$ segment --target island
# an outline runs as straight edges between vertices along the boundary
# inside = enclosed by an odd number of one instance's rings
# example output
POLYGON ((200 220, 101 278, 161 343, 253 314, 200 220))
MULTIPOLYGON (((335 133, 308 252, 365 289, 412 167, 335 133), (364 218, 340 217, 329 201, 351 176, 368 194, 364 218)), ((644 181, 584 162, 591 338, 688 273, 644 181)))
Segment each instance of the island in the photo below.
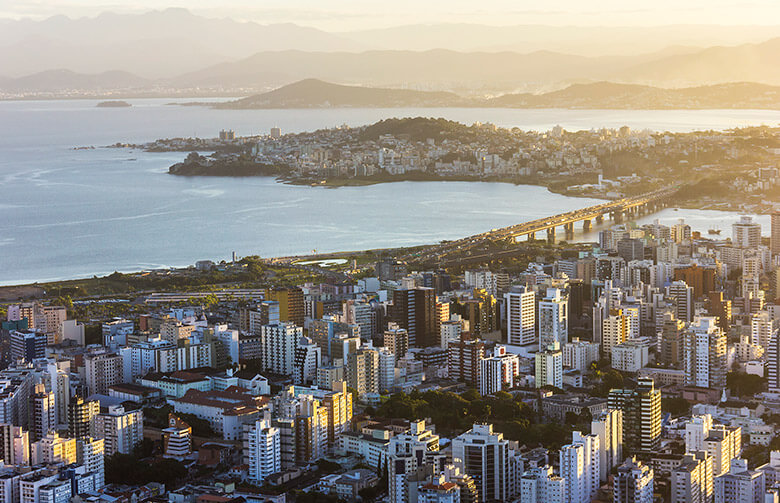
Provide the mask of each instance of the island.
POLYGON ((132 105, 126 101, 116 100, 112 100, 108 101, 102 101, 97 104, 96 107, 103 108, 122 108, 131 107, 132 105))

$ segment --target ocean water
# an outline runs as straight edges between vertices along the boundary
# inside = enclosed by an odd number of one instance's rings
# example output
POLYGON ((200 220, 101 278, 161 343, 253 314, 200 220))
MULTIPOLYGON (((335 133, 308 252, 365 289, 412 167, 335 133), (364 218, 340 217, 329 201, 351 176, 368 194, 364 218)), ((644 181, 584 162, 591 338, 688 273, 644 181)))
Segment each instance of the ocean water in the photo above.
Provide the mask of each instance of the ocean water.
MULTIPOLYGON (((350 250, 429 243, 467 235, 597 203, 593 199, 562 197, 539 187, 492 183, 437 182, 408 182, 359 187, 330 188, 282 185, 269 178, 182 178, 166 174, 169 166, 185 157, 183 153, 149 153, 127 149, 99 148, 117 142, 145 142, 160 138, 184 136, 214 137, 222 127, 233 129, 240 135, 264 133, 275 125, 290 133, 346 124, 356 126, 395 116, 436 116, 468 123, 478 121, 525 129, 546 130, 557 124, 571 130, 628 125, 635 129, 685 131, 780 123, 780 111, 617 111, 469 109, 350 109, 237 111, 167 105, 174 99, 131 100, 132 108, 97 108, 94 100, 28 101, 0 102, 0 284, 46 281, 152 268, 189 265, 200 259, 227 260, 234 250, 238 255, 274 256, 324 251, 350 250), (84 145, 97 149, 73 150, 84 145)), ((714 226, 729 232, 729 226, 739 215, 725 212, 668 209, 642 220, 659 219, 671 224, 681 217, 703 232, 714 226)), ((768 233, 768 217, 759 217, 768 233)), ((593 239, 578 233, 577 239, 593 239)))

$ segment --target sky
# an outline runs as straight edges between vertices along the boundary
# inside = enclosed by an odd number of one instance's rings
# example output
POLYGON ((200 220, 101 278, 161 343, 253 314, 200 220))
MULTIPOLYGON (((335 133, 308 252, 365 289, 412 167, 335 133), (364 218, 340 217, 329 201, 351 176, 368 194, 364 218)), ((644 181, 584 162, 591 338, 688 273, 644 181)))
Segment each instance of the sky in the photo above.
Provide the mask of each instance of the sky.
POLYGON ((290 22, 331 31, 349 31, 419 23, 464 22, 498 25, 527 24, 613 26, 687 24, 741 25, 780 25, 780 0, 749 0, 742 2, 730 0, 611 0, 484 0, 477 2, 471 0, 165 0, 0 0, 0 17, 9 18, 29 17, 39 19, 55 15, 66 15, 70 17, 92 17, 104 11, 123 12, 136 12, 167 7, 184 7, 197 14, 213 17, 226 17, 263 23, 290 22))

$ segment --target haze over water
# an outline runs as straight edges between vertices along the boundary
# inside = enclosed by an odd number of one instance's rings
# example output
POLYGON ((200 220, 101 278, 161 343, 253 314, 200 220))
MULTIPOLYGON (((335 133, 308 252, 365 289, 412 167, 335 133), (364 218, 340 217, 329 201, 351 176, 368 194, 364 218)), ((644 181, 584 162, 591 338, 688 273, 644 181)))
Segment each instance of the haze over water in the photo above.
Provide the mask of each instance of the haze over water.
MULTIPOLYGON (((95 108, 96 100, 0 102, 0 252, 0 285, 52 280, 161 267, 188 265, 199 259, 227 260, 233 250, 242 255, 274 256, 322 251, 353 250, 437 242, 594 204, 594 199, 572 198, 549 193, 545 188, 495 183, 412 182, 332 189, 278 184, 271 178, 186 178, 167 175, 168 166, 183 159, 184 153, 148 153, 119 149, 71 150, 78 146, 102 146, 119 142, 143 142, 179 136, 215 137, 221 128, 234 129, 238 135, 265 133, 274 125, 286 132, 300 132, 344 124, 356 126, 395 116, 439 116, 469 124, 478 121, 542 131, 559 124, 569 130, 627 126, 637 129, 685 131, 780 123, 780 111, 746 110, 667 111, 455 109, 210 110, 206 108, 167 106, 171 99, 154 100, 129 100, 134 107, 123 109, 95 108)), ((667 209, 642 221, 658 218, 668 223, 684 217, 696 230, 720 227, 726 237, 736 213, 667 209)), ((759 218, 768 233, 768 218, 759 218)))

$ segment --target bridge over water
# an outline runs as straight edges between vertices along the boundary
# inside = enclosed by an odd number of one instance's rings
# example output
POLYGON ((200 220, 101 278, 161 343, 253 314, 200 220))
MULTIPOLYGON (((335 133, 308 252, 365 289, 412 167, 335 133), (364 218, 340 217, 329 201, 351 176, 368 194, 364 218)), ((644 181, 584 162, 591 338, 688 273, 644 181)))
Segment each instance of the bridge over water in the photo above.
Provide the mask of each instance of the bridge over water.
POLYGON ((675 186, 658 190, 637 196, 607 201, 600 204, 572 211, 489 231, 460 239, 444 242, 438 245, 426 248, 422 253, 408 256, 403 258, 433 258, 460 249, 464 249, 488 240, 494 241, 522 237, 533 240, 538 232, 547 231, 547 240, 550 244, 555 242, 556 229, 562 226, 567 240, 573 239, 575 223, 582 222, 584 231, 590 230, 594 221, 601 224, 606 216, 616 223, 620 223, 626 218, 633 218, 640 215, 654 212, 666 206, 682 187, 675 186))

